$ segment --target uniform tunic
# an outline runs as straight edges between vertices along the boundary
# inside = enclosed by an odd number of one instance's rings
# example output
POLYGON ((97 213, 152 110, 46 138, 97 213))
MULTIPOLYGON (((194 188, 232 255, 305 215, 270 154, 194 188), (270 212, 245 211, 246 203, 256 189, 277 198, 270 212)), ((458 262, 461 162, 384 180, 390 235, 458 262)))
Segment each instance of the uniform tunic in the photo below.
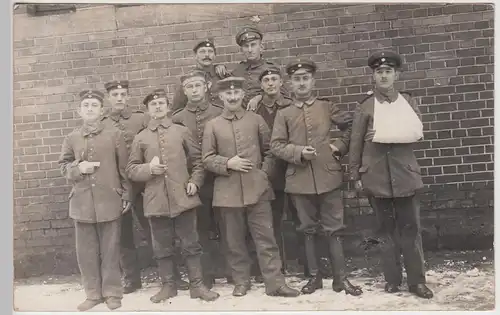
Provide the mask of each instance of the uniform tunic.
MULTIPOLYGON (((207 122, 218 116, 222 113, 222 108, 216 105, 210 104, 209 102, 205 102, 197 106, 193 106, 189 104, 183 109, 175 113, 172 118, 173 122, 182 124, 188 128, 196 139, 201 149, 203 139, 203 135, 205 128, 207 122)), ((205 198, 212 199, 213 193, 213 183, 214 177, 212 173, 206 172, 204 184, 200 191, 200 197, 205 198)))
POLYGON ((268 178, 274 170, 274 160, 269 149, 270 130, 262 117, 255 113, 242 111, 234 113, 224 110, 222 114, 206 124, 203 142, 203 162, 206 169, 216 174, 214 185, 213 207, 242 207, 254 204, 260 201, 273 200, 274 196, 268 178), (254 166, 248 173, 238 172, 227 169, 227 161, 236 155, 251 161, 254 166))
MULTIPOLYGON (((271 131, 273 131, 275 118, 278 110, 282 109, 288 106, 293 102, 289 97, 280 96, 271 106, 264 104, 264 100, 261 100, 256 107, 255 112, 263 117, 266 123, 269 127, 271 131)), ((285 173, 287 165, 286 161, 280 160, 275 160, 275 170, 271 179, 272 188, 276 191, 283 191, 285 186, 285 173)))
MULTIPOLYGON (((363 182, 364 190, 369 194, 375 197, 386 198, 411 196, 418 190, 422 188, 423 184, 420 173, 420 168, 413 150, 415 144, 390 144, 372 143, 374 133, 373 126, 374 98, 377 97, 381 103, 387 98, 377 91, 373 95, 364 100, 357 108, 355 112, 353 126, 349 156, 350 179, 354 181, 361 179, 363 182)), ((420 118, 420 113, 416 100, 407 93, 402 94, 420 118)), ((395 101, 397 98, 397 92, 388 96, 390 101, 395 101)))
POLYGON ((349 145, 350 126, 351 120, 349 115, 342 111, 335 105, 329 101, 313 97, 304 102, 296 101, 291 105, 277 112, 271 142, 271 149, 274 155, 288 162, 286 177, 285 192, 295 194, 320 194, 334 190, 340 187, 343 181, 342 168, 340 162, 333 157, 330 146, 331 130, 333 125, 337 125, 342 132, 342 136, 333 142, 343 155, 347 152, 349 145), (305 146, 311 146, 316 149, 317 157, 310 161, 303 160, 301 153, 305 146))
POLYGON ((122 132, 114 128, 106 128, 101 122, 96 130, 92 130, 87 126, 83 126, 70 133, 63 141, 62 150, 59 162, 63 175, 73 183, 73 187, 70 193, 69 199, 70 217, 76 221, 89 223, 106 222, 115 220, 121 217, 123 199, 131 202, 131 186, 126 176, 125 172, 128 156, 127 150, 122 132), (78 168, 78 163, 85 160, 92 162, 100 162, 100 165, 93 174, 81 174, 78 168))
POLYGON ((167 118, 160 120, 150 120, 148 127, 139 133, 134 140, 127 167, 127 174, 133 181, 145 182, 144 199, 144 212, 146 217, 159 216, 175 217, 185 211, 198 207, 201 203, 199 195, 188 196, 185 189, 188 182, 193 183, 198 187, 202 186, 204 179, 204 173, 201 161, 201 151, 198 143, 187 127, 172 123, 171 119, 167 118), (164 175, 151 175, 149 163, 156 155, 160 158, 160 164, 168 165, 164 175), (188 163, 192 164, 192 173, 188 173, 188 163))
POLYGON ((135 136, 148 125, 149 117, 150 116, 141 111, 133 111, 129 108, 125 108, 121 113, 116 113, 112 111, 103 116, 102 122, 107 126, 113 126, 117 128, 123 132, 128 150, 130 151, 131 145, 135 136))

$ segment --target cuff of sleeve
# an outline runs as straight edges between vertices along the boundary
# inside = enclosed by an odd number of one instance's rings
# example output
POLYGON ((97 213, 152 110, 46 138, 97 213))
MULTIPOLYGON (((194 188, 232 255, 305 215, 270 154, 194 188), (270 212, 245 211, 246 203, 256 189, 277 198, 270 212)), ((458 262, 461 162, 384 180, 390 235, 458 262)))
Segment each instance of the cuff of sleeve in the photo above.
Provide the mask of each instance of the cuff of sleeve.
POLYGON ((196 185, 198 189, 198 191, 203 184, 203 180, 200 178, 191 178, 188 182, 188 183, 192 183, 196 185))
POLYGON ((304 148, 304 146, 295 146, 293 153, 293 160, 295 164, 299 164, 299 165, 303 164, 302 156, 302 152, 304 148))
POLYGON ((73 164, 75 165, 70 166, 69 172, 70 176, 70 179, 74 180, 83 179, 84 176, 80 171, 78 167, 78 163, 73 164))
POLYGON ((339 140, 335 140, 333 144, 334 145, 339 149, 341 156, 343 156, 348 153, 348 148, 343 141, 339 140))
POLYGON ((228 176, 230 175, 230 171, 227 166, 227 164, 229 160, 229 158, 221 158, 217 163, 217 168, 219 172, 219 174, 223 175, 228 176))

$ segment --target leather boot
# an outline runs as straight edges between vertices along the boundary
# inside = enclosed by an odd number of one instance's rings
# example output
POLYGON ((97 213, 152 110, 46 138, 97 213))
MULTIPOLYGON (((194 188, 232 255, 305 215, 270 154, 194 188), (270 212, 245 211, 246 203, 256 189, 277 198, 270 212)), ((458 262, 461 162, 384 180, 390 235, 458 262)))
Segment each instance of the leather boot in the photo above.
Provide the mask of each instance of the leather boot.
POLYGON ((89 310, 98 305, 104 302, 104 299, 100 298, 102 299, 97 299, 95 300, 91 299, 87 299, 83 302, 77 306, 78 311, 85 311, 89 310))
POLYGON ((203 283, 203 275, 201 265, 201 260, 199 255, 195 255, 186 258, 186 265, 188 270, 188 274, 190 287, 190 297, 193 299, 199 298, 205 301, 213 301, 217 299, 220 295, 216 292, 207 289, 203 283))
POLYGON ((300 295, 300 293, 299 291, 289 287, 289 286, 285 284, 285 285, 282 286, 277 290, 274 292, 266 294, 270 296, 289 297, 296 297, 300 295))
POLYGON ((121 299, 122 298, 114 297, 110 297, 106 299, 106 302, 108 309, 113 310, 120 308, 122 306, 121 299))
POLYGON ((421 298, 430 299, 433 297, 433 292, 424 284, 418 284, 416 285, 409 285, 409 292, 410 292, 421 298))
POLYGON ((347 278, 346 271, 345 259, 343 251, 343 247, 341 241, 339 237, 334 235, 330 235, 328 241, 329 251, 331 258, 333 278, 332 287, 333 291, 340 292, 344 290, 346 294, 349 294, 355 296, 361 295, 363 293, 360 287, 352 285, 347 278))
POLYGON ((151 302, 156 303, 160 303, 170 298, 177 296, 177 289, 175 281, 174 270, 174 265, 175 263, 173 259, 168 258, 164 258, 157 261, 158 265, 158 272, 160 276, 162 282, 162 286, 161 290, 150 298, 151 302))
POLYGON ((390 283, 386 283, 384 288, 385 292, 391 293, 395 293, 400 291, 399 285, 390 283))
POLYGON ((232 293, 233 296, 240 297, 245 296, 250 289, 251 288, 251 284, 249 283, 245 284, 239 284, 235 285, 235 286, 232 293))
POLYGON ((215 283, 215 277, 211 275, 205 275, 203 278, 203 283, 208 290, 212 289, 215 283))
POLYGON ((310 294, 314 293, 318 289, 324 288, 322 282, 323 278, 319 270, 318 265, 319 252, 317 246, 316 235, 305 235, 305 249, 307 264, 309 273, 311 277, 308 282, 300 291, 304 294, 310 294))

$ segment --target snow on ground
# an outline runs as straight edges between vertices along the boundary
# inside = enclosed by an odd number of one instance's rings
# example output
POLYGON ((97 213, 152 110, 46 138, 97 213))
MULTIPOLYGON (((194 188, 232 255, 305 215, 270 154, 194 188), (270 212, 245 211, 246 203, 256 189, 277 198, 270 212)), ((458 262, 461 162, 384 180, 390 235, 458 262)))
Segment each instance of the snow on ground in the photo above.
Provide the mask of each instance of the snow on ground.
MULTIPOLYGON (((336 293, 331 290, 331 280, 324 279, 324 288, 311 295, 302 295, 297 298, 270 297, 265 295, 263 284, 253 284, 252 289, 247 296, 238 298, 231 295, 233 287, 219 281, 214 288, 222 296, 213 303, 190 299, 188 291, 180 291, 178 296, 161 304, 154 304, 149 301, 150 296, 156 293, 159 288, 159 283, 146 281, 143 290, 125 296, 120 311, 258 311, 365 310, 475 310, 490 310, 494 308, 494 265, 490 259, 486 262, 475 263, 453 258, 446 259, 428 270, 427 277, 428 284, 435 294, 434 299, 426 300, 418 298, 407 292, 406 285, 401 293, 389 294, 384 292, 384 281, 380 274, 374 277, 368 268, 358 269, 353 272, 351 279, 354 284, 362 286, 364 294, 358 297, 348 296, 343 293, 336 293)), ((64 277, 59 279, 33 280, 21 281, 15 284, 14 295, 14 304, 17 311, 76 311, 76 306, 86 298, 78 277, 64 277)), ((299 289, 307 281, 292 275, 286 278, 291 286, 299 289)), ((104 303, 92 309, 94 311, 108 311, 104 303)))

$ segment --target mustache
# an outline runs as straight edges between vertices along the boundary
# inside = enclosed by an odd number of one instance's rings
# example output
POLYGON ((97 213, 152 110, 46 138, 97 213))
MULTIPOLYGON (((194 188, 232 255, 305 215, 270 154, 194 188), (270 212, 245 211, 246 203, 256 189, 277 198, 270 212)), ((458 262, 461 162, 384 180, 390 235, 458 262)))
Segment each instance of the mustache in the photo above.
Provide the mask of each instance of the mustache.
POLYGON ((212 58, 208 57, 206 57, 201 60, 205 61, 212 61, 212 58))

